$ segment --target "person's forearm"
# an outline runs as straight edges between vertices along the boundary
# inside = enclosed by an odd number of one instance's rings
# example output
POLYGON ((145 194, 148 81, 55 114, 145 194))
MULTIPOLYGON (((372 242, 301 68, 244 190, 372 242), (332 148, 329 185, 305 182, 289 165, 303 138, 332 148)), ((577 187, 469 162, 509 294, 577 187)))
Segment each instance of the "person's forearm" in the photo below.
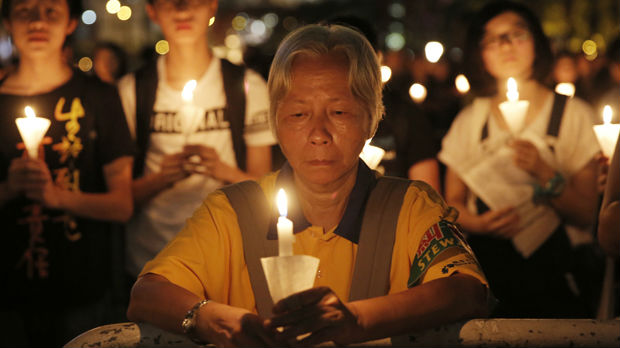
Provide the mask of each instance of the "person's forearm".
POLYGON ((131 292, 131 297, 127 313, 128 319, 134 322, 148 322, 167 331, 180 334, 183 334, 181 324, 188 310, 201 300, 193 293, 170 282, 165 278, 161 276, 153 274, 146 274, 137 280, 131 292))
MULTIPOLYGON (((583 169, 570 178, 565 178, 566 182, 565 187, 559 196, 550 199, 550 204, 559 215, 567 221, 578 226, 586 227, 594 223, 596 215, 597 194, 596 187, 596 162, 591 162, 583 169)), ((537 179, 540 185, 544 187, 557 173, 554 169, 544 164, 537 174, 537 179)))
POLYGON ((366 300, 351 302, 348 306, 358 318, 358 323, 364 332, 356 332, 344 342, 337 343, 353 343, 425 330, 445 324, 476 317, 484 317, 488 315, 488 311, 486 298, 487 290, 478 280, 470 276, 460 274, 456 274, 450 277, 439 279, 414 287, 403 292, 366 300))
POLYGON ((133 203, 130 196, 124 192, 119 191, 104 193, 87 193, 62 190, 59 193, 59 204, 58 209, 68 212, 74 215, 93 219, 120 222, 127 222, 133 213, 133 203))
POLYGON ((434 158, 428 158, 414 164, 409 168, 408 173, 408 178, 412 180, 420 180, 425 182, 435 189, 439 193, 441 194, 441 186, 439 178, 439 168, 437 160, 434 158))
POLYGON ((144 176, 134 180, 132 183, 132 191, 134 203, 138 206, 145 204, 162 191, 170 187, 172 185, 163 179, 161 174, 148 174, 144 176))

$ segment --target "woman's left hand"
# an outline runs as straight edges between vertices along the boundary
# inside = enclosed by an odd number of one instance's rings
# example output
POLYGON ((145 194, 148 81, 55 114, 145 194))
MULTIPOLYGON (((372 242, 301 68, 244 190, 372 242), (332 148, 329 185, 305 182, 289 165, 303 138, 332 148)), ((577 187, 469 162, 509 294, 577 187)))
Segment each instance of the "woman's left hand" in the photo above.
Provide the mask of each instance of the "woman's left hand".
POLYGON ((526 140, 516 139, 512 141, 511 146, 514 150, 515 153, 514 158, 515 164, 520 168, 537 178, 542 179, 546 176, 550 168, 552 178, 554 172, 542 158, 538 150, 534 144, 526 140))
POLYGON ((274 317, 269 320, 269 327, 274 328, 284 328, 276 336, 276 340, 284 345, 303 346, 313 345, 328 341, 334 341, 340 343, 345 343, 353 338, 356 332, 363 330, 359 325, 357 316, 347 305, 343 303, 329 287, 318 287, 294 294, 277 302, 273 309, 274 317), (309 334, 299 341, 296 337, 309 334))

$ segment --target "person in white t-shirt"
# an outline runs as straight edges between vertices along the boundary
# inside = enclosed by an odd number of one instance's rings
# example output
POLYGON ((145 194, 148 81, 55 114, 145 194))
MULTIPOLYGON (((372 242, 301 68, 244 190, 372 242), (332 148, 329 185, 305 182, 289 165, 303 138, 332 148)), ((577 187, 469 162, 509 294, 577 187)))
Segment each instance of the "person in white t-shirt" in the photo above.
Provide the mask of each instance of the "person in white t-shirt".
POLYGON ((153 106, 148 112, 148 137, 142 161, 136 160, 138 176, 134 175, 133 190, 137 211, 127 227, 127 270, 131 276, 137 275, 147 261, 154 257, 164 245, 174 237, 208 193, 226 184, 257 178, 271 170, 271 145, 275 144, 267 119, 269 107, 267 85, 256 72, 246 69, 243 78, 245 111, 242 139, 245 146, 245 163, 239 163, 234 148, 235 141, 227 109, 233 109, 238 100, 228 101, 224 86, 223 65, 233 65, 214 56, 207 43, 209 24, 213 19, 217 10, 218 0, 150 0, 145 7, 152 21, 159 25, 170 46, 170 52, 156 61, 156 87, 139 85, 138 73, 127 75, 119 81, 119 89, 130 130, 140 146, 141 129, 138 108, 141 102, 142 88, 155 88, 153 106), (182 98, 182 90, 189 80, 196 80, 196 85, 191 102, 182 98))
POLYGON ((556 97, 542 82, 550 71, 552 56, 548 40, 534 14, 525 6, 507 1, 488 4, 475 18, 468 33, 467 54, 468 77, 479 97, 458 115, 444 139, 439 158, 447 166, 445 195, 448 203, 460 211, 458 222, 469 234, 468 239, 481 264, 499 303, 494 315, 503 317, 585 317, 589 315, 587 306, 579 297, 571 271, 571 244, 567 232, 568 224, 585 228, 594 222, 597 199, 596 180, 597 164, 594 158, 600 150, 592 128, 591 109, 584 101, 574 98, 567 100, 562 112, 552 112, 556 104, 561 105, 565 97, 556 97), (499 107, 506 99, 508 77, 516 79, 520 99, 530 101, 521 130, 511 130, 499 107), (552 114, 558 114, 560 123, 550 127, 552 114))

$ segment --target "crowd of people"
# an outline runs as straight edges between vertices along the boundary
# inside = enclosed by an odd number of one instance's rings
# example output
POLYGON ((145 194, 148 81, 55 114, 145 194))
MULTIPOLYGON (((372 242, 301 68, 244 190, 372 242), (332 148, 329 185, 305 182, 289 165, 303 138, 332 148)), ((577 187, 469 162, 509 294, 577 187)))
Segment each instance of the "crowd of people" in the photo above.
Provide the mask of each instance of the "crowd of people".
POLYGON ((332 17, 294 30, 282 40, 271 63, 267 81, 256 71, 216 57, 209 45, 210 19, 217 15, 218 0, 148 0, 145 11, 169 43, 170 51, 129 74, 123 50, 111 43, 97 44, 93 76, 76 69, 66 57, 66 39, 75 30, 81 10, 80 0, 3 0, 2 19, 20 56, 14 67, 0 76, 0 220, 6 237, 0 248, 0 268, 5 281, 1 290, 0 324, 3 341, 10 346, 58 346, 94 326, 125 321, 147 322, 198 341, 223 346, 268 346, 313 345, 328 341, 345 344, 408 333, 471 318, 595 318, 605 255, 619 259, 620 185, 618 144, 613 159, 603 157, 593 129, 601 102, 619 110, 620 45, 609 45, 609 66, 600 71, 609 88, 593 90, 579 70, 577 57, 554 51, 535 14, 523 4, 506 1, 490 2, 473 18, 467 32, 463 65, 472 88, 470 104, 463 105, 449 82, 449 69, 443 64, 424 72, 418 57, 408 64, 394 52, 381 52, 371 24, 351 17, 332 17), (273 302, 265 286, 258 256, 275 256, 276 235, 274 197, 280 187, 289 194, 289 217, 294 225, 293 252, 320 259, 314 287, 273 302), (36 152, 26 146, 14 122, 28 105, 51 124, 36 152), (520 99, 530 102, 521 128, 513 131, 502 112, 509 77, 517 80, 520 99), (368 140, 387 151, 379 172, 371 169, 358 156, 368 140), (426 81, 428 98, 414 103, 408 95, 411 80, 426 81), (573 82, 577 87, 574 98, 553 92, 553 82, 573 82), (381 79, 380 64, 392 64, 394 76, 385 86, 381 79))

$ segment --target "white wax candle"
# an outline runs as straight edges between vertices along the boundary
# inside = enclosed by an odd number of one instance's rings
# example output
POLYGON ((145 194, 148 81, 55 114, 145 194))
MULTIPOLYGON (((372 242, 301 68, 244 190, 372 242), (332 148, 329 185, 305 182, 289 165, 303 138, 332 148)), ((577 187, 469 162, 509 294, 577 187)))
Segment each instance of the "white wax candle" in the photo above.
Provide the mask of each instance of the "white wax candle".
POLYGON ((193 132, 196 125, 197 114, 196 109, 193 103, 194 91, 197 85, 197 80, 189 80, 184 86, 182 93, 183 104, 181 108, 180 112, 182 119, 183 131, 185 135, 186 141, 190 134, 193 132))
POLYGON ((367 164, 370 169, 376 169, 385 154, 385 150, 379 147, 374 146, 370 145, 371 139, 366 141, 366 142, 360 154, 360 158, 367 164))
POLYGON ((594 125, 593 128, 595 132, 603 153, 607 158, 612 158, 616 144, 620 131, 620 124, 611 124, 612 114, 612 110, 610 106, 606 105, 603 111, 603 116, 604 124, 600 125, 594 125))
POLYGON ((518 133, 522 129, 526 114, 529 107, 529 102, 524 100, 518 100, 519 96, 516 80, 512 77, 507 80, 507 91, 506 95, 508 100, 499 104, 499 108, 503 115, 506 123, 513 134, 518 133))
POLYGON ((30 106, 26 106, 25 109, 26 117, 16 119, 16 124, 30 158, 34 159, 38 159, 38 148, 45 134, 50 127, 51 121, 45 118, 36 117, 34 110, 30 106))
POLYGON ((281 215, 278 220, 277 225, 278 240, 279 252, 279 256, 293 256, 293 243, 294 239, 293 232, 293 225, 292 221, 287 218, 287 198, 284 190, 280 189, 278 193, 276 198, 278 209, 281 215))

